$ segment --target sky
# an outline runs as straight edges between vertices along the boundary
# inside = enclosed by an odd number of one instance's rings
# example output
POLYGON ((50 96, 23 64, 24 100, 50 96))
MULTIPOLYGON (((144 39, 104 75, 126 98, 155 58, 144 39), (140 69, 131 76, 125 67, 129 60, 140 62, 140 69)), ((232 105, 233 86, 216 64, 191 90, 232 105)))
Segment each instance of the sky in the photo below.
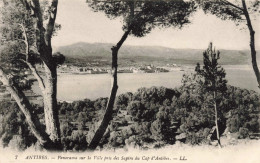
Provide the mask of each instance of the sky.
MULTIPOLYGON (((241 26, 236 26, 234 22, 230 21, 223 21, 215 16, 213 15, 205 15, 202 11, 198 11, 192 16, 191 21, 192 23, 187 25, 181 29, 170 28, 162 29, 153 29, 151 33, 142 38, 138 38, 130 36, 123 45, 157 46, 161 46, 182 49, 186 48, 195 49, 204 49, 208 47, 209 42, 213 42, 213 45, 218 49, 227 49, 240 50, 249 49, 249 33, 244 22, 241 26)), ((85 0, 60 0, 58 6, 58 11, 56 20, 62 27, 58 34, 53 38, 52 45, 56 47, 70 45, 78 42, 97 43, 109 43, 116 44, 123 34, 122 27, 122 21, 120 18, 112 20, 106 17, 104 13, 100 12, 93 12, 88 6, 85 0)), ((258 16, 258 20, 252 22, 256 33, 255 37, 256 39, 256 49, 260 49, 260 20, 258 16)))

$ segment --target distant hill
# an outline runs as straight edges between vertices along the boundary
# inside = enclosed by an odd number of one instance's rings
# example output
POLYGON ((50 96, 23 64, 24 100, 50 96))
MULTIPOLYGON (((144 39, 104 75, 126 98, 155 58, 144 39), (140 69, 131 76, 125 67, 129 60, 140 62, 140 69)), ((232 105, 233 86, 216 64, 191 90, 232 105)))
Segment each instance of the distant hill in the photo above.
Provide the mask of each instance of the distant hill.
MULTIPOLYGON (((195 64, 202 61, 202 54, 204 50, 200 49, 176 49, 164 47, 156 46, 135 46, 123 45, 119 52, 119 58, 123 59, 125 62, 132 63, 144 62, 145 63, 157 61, 155 62, 161 62, 166 63, 167 61, 172 63, 183 64, 195 64)), ((114 44, 96 43, 91 44, 89 43, 80 42, 67 46, 56 47, 55 50, 60 52, 65 55, 67 59, 68 59, 72 62, 89 61, 103 61, 109 63, 111 59, 111 48, 114 44)), ((220 50, 221 54, 220 64, 250 64, 250 58, 251 58, 249 50, 220 50)))

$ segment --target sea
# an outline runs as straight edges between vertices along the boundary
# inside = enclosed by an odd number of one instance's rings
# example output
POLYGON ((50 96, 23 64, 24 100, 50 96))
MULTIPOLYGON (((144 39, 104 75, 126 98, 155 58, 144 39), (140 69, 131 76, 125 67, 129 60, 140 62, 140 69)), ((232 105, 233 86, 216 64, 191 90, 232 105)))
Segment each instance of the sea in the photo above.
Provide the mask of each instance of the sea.
MULTIPOLYGON (((112 78, 110 74, 80 74, 66 73, 64 74, 58 74, 57 99, 60 101, 67 101, 69 102, 77 100, 82 100, 87 98, 92 100, 96 99, 100 97, 108 97, 110 93, 112 81, 111 78, 112 78)), ((183 70, 177 69, 170 72, 164 73, 118 73, 118 83, 119 87, 117 95, 128 92, 136 92, 139 88, 144 87, 161 86, 171 88, 179 87, 184 73, 190 73, 194 72, 194 68, 190 67, 186 68, 183 70)), ((229 85, 237 86, 238 87, 256 91, 260 94, 260 91, 257 86, 256 78, 253 71, 252 67, 249 65, 230 65, 228 66, 224 66, 226 73, 226 78, 229 85)), ((34 87, 38 87, 35 84, 34 87)))

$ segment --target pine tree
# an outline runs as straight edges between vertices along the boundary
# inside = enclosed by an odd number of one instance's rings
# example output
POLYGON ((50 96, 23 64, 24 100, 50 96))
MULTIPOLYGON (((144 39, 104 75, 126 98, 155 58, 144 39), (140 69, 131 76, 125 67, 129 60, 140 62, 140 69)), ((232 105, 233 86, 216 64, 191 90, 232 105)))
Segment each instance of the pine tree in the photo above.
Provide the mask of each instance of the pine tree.
POLYGON ((202 86, 203 90, 209 94, 208 100, 209 99, 208 107, 212 107, 214 108, 215 120, 215 124, 217 136, 218 144, 221 148, 220 138, 219 127, 218 125, 219 115, 218 105, 222 97, 227 89, 226 85, 227 81, 225 78, 226 74, 224 69, 218 64, 218 60, 220 59, 220 52, 213 49, 212 44, 213 43, 210 43, 208 48, 203 54, 203 59, 204 65, 202 69, 201 69, 199 64, 197 64, 197 66, 195 70, 197 74, 198 74, 202 76, 202 86))
POLYGON ((89 148, 93 150, 97 147, 107 128, 109 123, 112 118, 112 113, 117 92, 118 88, 117 78, 118 60, 118 53, 121 47, 126 40, 129 35, 137 37, 143 37, 156 27, 168 27, 181 28, 186 24, 190 23, 189 19, 191 15, 196 9, 194 1, 172 0, 165 1, 163 0, 142 0, 138 1, 134 0, 114 0, 108 1, 88 0, 87 2, 92 9, 97 12, 104 12, 106 16, 112 19, 118 17, 123 17, 123 26, 124 34, 116 45, 111 48, 112 54, 112 85, 111 92, 103 119, 92 140, 90 143, 89 148))
POLYGON ((255 45, 255 32, 252 21, 254 19, 256 19, 260 11, 260 1, 258 0, 247 0, 249 1, 243 0, 207 0, 208 1, 202 0, 196 0, 196 1, 206 14, 210 13, 214 15, 223 20, 230 20, 236 23, 237 27, 239 25, 246 25, 248 29, 250 38, 250 42, 251 58, 252 65, 258 84, 259 89, 260 87, 260 73, 257 62, 257 53, 255 45))
POLYGON ((0 34, 0 81, 12 96, 25 116, 29 127, 41 146, 48 150, 59 150, 62 148, 60 138, 60 125, 57 106, 57 66, 61 64, 64 60, 64 56, 58 53, 53 54, 51 42, 54 34, 57 29, 56 18, 58 4, 58 0, 47 1, 31 0, 5 0, 1 3, 0 16, 1 21, 0 34), (21 73, 26 70, 30 70, 32 76, 36 79, 42 94, 44 106, 44 112, 46 131, 41 125, 39 120, 35 114, 33 106, 19 84, 28 77, 21 76, 21 73), (44 73, 40 73, 39 68, 35 65, 39 63, 43 65, 44 73))

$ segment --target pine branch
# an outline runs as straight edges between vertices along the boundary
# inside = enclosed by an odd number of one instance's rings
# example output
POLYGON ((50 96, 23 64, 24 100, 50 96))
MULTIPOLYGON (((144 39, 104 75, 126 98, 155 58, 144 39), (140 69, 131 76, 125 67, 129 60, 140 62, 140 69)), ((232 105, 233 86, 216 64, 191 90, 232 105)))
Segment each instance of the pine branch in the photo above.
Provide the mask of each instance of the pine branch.
POLYGON ((227 5, 229 5, 233 7, 242 11, 244 11, 244 9, 236 5, 235 5, 232 3, 226 0, 223 0, 223 4, 224 3, 227 5))
POLYGON ((55 22, 57 11, 58 0, 52 0, 49 13, 49 20, 47 26, 47 28, 45 36, 46 41, 49 47, 50 45, 51 47, 50 42, 51 44, 51 39, 53 32, 55 24, 55 22))
POLYGON ((34 76, 37 80, 40 88, 42 92, 43 94, 45 90, 45 85, 43 80, 41 76, 39 74, 37 70, 34 65, 33 65, 29 62, 23 60, 19 60, 27 64, 30 69, 32 72, 34 76))
POLYGON ((43 80, 34 66, 34 65, 31 64, 29 60, 29 50, 30 50, 29 46, 28 37, 26 31, 26 30, 23 24, 17 24, 20 26, 23 33, 24 41, 26 47, 26 51, 25 53, 26 57, 26 61, 22 60, 21 61, 27 64, 30 69, 32 72, 32 73, 37 80, 40 88, 42 92, 43 93, 44 93, 45 87, 44 82, 43 80))
MULTIPOLYGON (((26 0, 27 5, 28 5, 31 10, 32 12, 33 10, 32 16, 36 17, 37 21, 37 27, 39 30, 39 34, 36 36, 38 41, 39 45, 42 45, 39 48, 39 52, 44 51, 44 50, 46 46, 45 39, 44 40, 45 36, 45 29, 43 25, 43 18, 40 6, 39 0, 26 0)), ((48 58, 42 53, 41 52, 41 56, 43 60, 46 58, 48 58)))
POLYGON ((25 51, 26 56, 26 60, 28 60, 29 56, 29 45, 27 33, 25 28, 23 24, 17 24, 21 27, 22 33, 23 31, 24 42, 26 46, 26 53, 25 51))
POLYGON ((32 132, 37 139, 40 143, 40 144, 45 145, 49 143, 50 141, 50 140, 46 132, 42 129, 39 121, 37 116, 32 113, 33 109, 28 99, 25 95, 22 90, 18 89, 18 87, 4 72, 2 67, 0 65, 0 78, 1 82, 5 85, 7 89, 11 94, 14 99, 17 103, 20 109, 23 113, 25 116, 29 126, 30 126, 32 132))

